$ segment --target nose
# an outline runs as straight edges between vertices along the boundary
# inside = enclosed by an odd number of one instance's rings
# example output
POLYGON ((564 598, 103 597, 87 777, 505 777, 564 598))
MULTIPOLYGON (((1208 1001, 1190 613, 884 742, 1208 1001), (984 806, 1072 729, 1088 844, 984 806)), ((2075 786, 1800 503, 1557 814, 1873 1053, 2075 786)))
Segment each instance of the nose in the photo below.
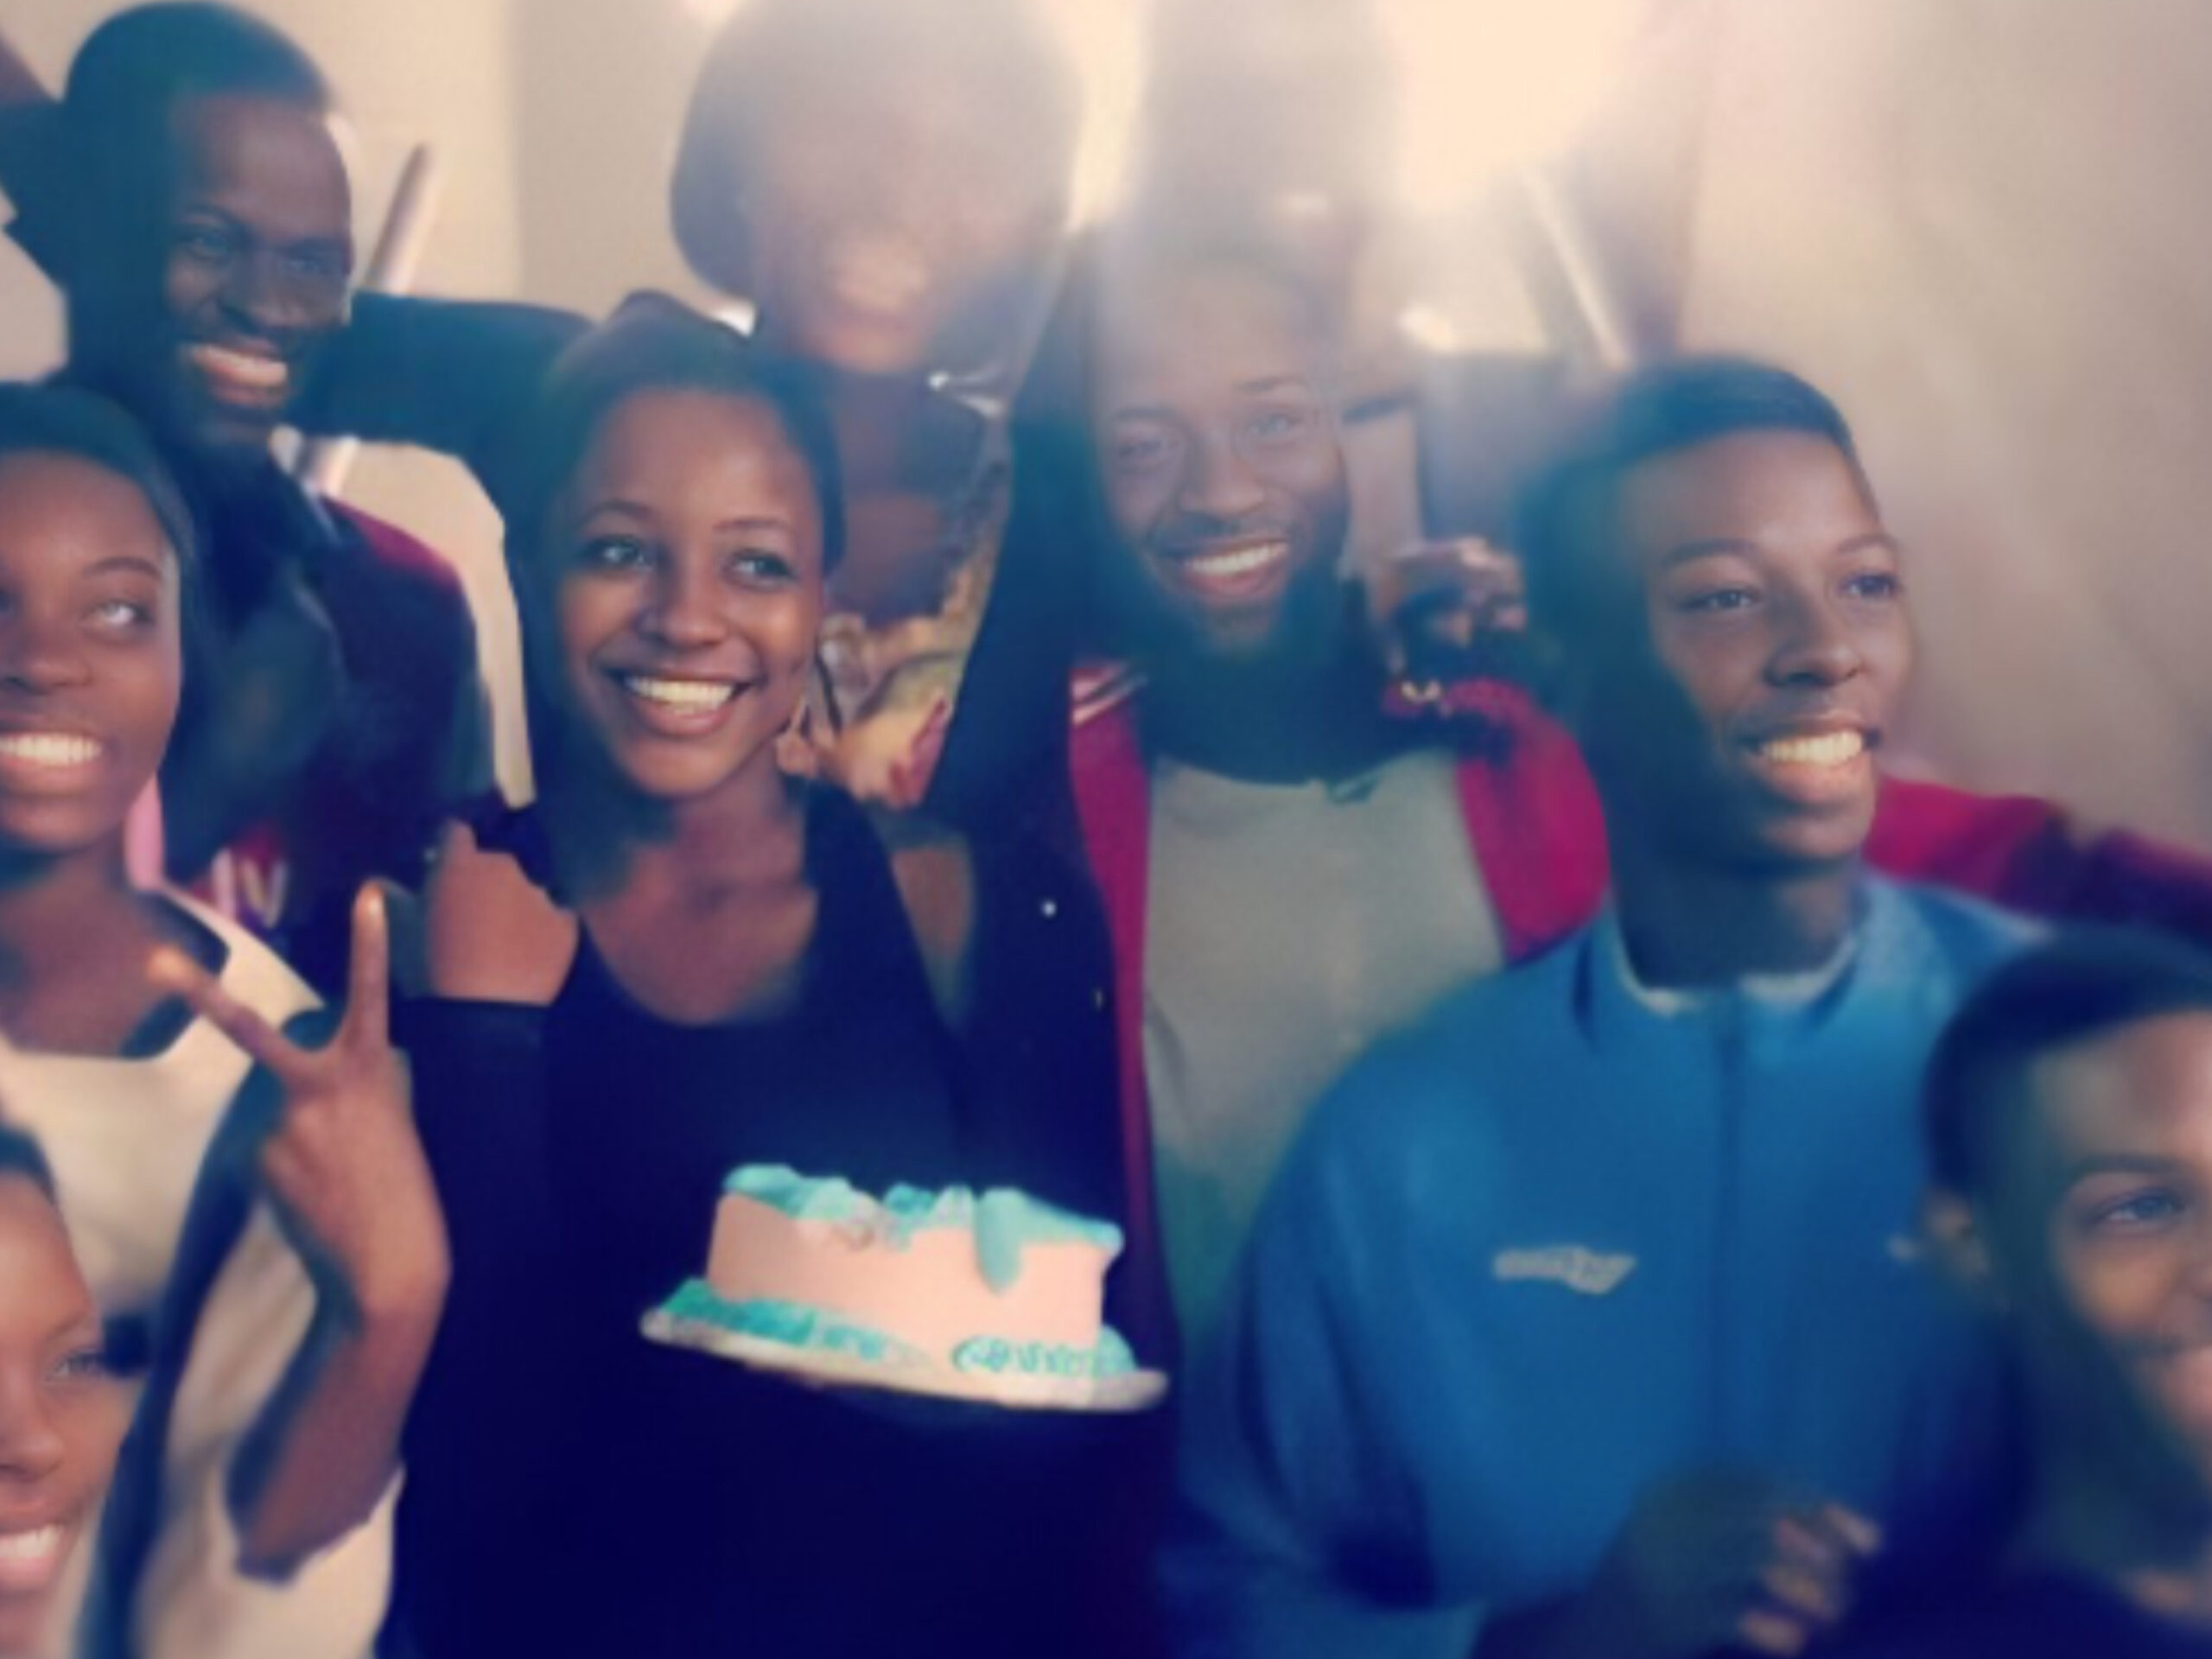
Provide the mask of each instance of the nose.
POLYGON ((264 335, 278 335, 308 326, 312 308, 302 283, 283 269, 281 256, 274 250, 252 249, 233 258, 221 294, 223 307, 251 332, 264 335))
POLYGON ((0 632, 0 687, 16 693, 42 696, 82 683, 87 675, 86 658, 69 631, 61 626, 43 625, 34 618, 20 617, 0 632))
POLYGON ((1769 670, 1770 678, 1781 684, 1831 686, 1843 683, 1864 671, 1865 661, 1856 633, 1847 618, 1821 594, 1805 592, 1791 596, 1782 607, 1783 626, 1769 670))
POLYGON ((671 559, 656 585, 648 607, 639 619, 639 630, 658 644, 674 651, 702 650, 719 644, 728 635, 728 624, 723 613, 719 584, 709 575, 681 559, 671 559))
POLYGON ((0 1381, 0 1481, 36 1484, 55 1473, 66 1453, 65 1445, 48 1408, 37 1376, 26 1367, 10 1367, 9 1375, 0 1381))
POLYGON ((1178 496, 1178 506, 1189 516, 1223 526, 1234 525, 1262 508, 1267 496, 1262 481, 1227 435, 1216 432, 1203 436, 1189 449, 1178 496))

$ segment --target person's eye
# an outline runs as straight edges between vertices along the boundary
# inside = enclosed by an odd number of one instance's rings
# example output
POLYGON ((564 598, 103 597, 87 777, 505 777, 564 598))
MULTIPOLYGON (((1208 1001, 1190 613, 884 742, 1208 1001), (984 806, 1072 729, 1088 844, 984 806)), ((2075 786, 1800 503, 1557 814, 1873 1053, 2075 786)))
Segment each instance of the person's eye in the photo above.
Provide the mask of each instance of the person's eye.
POLYGON ((791 561, 780 553, 755 550, 739 553, 733 557, 730 567, 733 574, 746 585, 762 587, 784 587, 796 580, 796 569, 791 561))
POLYGON ((298 279, 322 283, 343 283, 348 276, 346 262, 341 256, 330 250, 312 249, 294 251, 286 257, 287 270, 298 279))
POLYGON ((2158 1230, 2180 1217, 2185 1207, 2179 1195, 2160 1188, 2130 1194, 2100 1206, 2090 1217, 2092 1227, 2103 1231, 2140 1232, 2158 1230))
POLYGON ((107 1351, 97 1344, 71 1351, 57 1362, 53 1369, 52 1380, 60 1384, 79 1383, 104 1379, 112 1374, 107 1351))
POLYGON ((635 537, 612 536, 595 538, 586 543, 582 552, 582 562, 592 568, 607 571, 627 572, 649 569, 653 563, 652 549, 635 537))
POLYGON ((1310 422, 1309 411, 1287 410, 1271 410, 1260 414, 1250 424, 1249 429, 1252 436, 1262 442, 1277 442, 1297 435, 1306 430, 1310 422))
POLYGON ((1156 434, 1128 434, 1117 438, 1113 445, 1113 458, 1117 467, 1129 470, 1141 470, 1160 464, 1168 456, 1171 446, 1166 436, 1156 434))
POLYGON ((121 599, 109 599, 94 605, 88 619, 98 627, 105 631, 121 632, 136 632, 150 625, 155 619, 151 607, 136 601, 121 599))
POLYGON ((1868 571, 1852 576, 1846 584, 1846 592, 1853 598, 1878 601, 1894 600, 1904 593, 1903 579, 1892 571, 1868 571))
POLYGON ((1678 608, 1689 614, 1707 615, 1738 613, 1749 609, 1758 602, 1758 590, 1747 587, 1733 586, 1701 589, 1683 596, 1678 602, 1678 608))
POLYGON ((176 245, 180 251, 194 258, 213 262, 226 260, 234 251, 235 241, 229 232, 218 227, 203 225, 188 225, 180 228, 176 237, 176 245))

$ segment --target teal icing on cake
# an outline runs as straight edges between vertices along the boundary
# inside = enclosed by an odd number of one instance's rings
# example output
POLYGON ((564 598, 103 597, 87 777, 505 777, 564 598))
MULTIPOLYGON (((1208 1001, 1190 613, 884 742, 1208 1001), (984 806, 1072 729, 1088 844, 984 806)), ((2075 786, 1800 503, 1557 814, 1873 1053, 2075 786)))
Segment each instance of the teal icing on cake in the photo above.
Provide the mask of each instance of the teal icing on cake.
POLYGON ((1124 1339, 1110 1327, 1103 1327, 1096 1347, 1084 1348, 1067 1344, 1015 1341, 993 1337, 971 1338, 956 1348, 951 1357, 955 1370, 963 1372, 982 1372, 1001 1376, 1102 1378, 1128 1375, 1136 1370, 1135 1359, 1124 1339))
POLYGON ((879 1364, 918 1365, 929 1363, 924 1351, 885 1332, 842 1319, 824 1310, 796 1302, 766 1299, 734 1302, 722 1298, 701 1279, 688 1280, 663 1306, 661 1312, 672 1319, 711 1325, 736 1333, 796 1347, 849 1356, 879 1364))
POLYGON ((978 1197, 969 1187, 956 1185, 934 1192, 906 1185, 894 1185, 879 1201, 841 1178, 809 1178, 785 1166, 747 1166, 734 1172, 724 1183, 724 1192, 745 1196, 797 1219, 880 1226, 891 1248, 905 1248, 920 1230, 953 1227, 973 1231, 981 1274, 994 1291, 1003 1294, 1018 1281, 1023 1252, 1031 1244, 1078 1243, 1103 1249, 1109 1262, 1122 1250, 1124 1238, 1119 1228, 1050 1205, 1014 1188, 990 1188, 978 1197))
MULTIPOLYGON (((700 1279, 688 1280, 659 1309, 663 1317, 685 1324, 704 1325, 798 1349, 848 1357, 872 1363, 899 1367, 928 1367, 934 1363, 926 1352, 886 1332, 844 1319, 821 1308, 783 1300, 762 1299, 734 1302, 723 1298, 700 1279)), ((957 1345, 950 1358, 955 1371, 1016 1378, 1102 1379, 1130 1375, 1138 1368, 1125 1339, 1107 1326, 1095 1347, 986 1337, 971 1338, 957 1345)))

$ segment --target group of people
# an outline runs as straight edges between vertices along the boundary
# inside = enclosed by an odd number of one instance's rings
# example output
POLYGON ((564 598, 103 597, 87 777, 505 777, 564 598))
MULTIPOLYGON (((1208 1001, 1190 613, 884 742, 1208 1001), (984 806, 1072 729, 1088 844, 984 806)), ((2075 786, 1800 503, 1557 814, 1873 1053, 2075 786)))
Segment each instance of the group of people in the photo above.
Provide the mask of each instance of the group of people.
POLYGON ((677 238, 701 276, 750 304, 749 333, 648 295, 596 322, 517 304, 354 294, 350 184, 323 74, 273 27, 228 5, 160 0, 96 29, 54 96, 14 65, 0 115, 12 235, 65 296, 67 360, 45 384, 0 388, 0 1653, 191 1659, 699 1653, 1536 1656, 2174 1654, 2211 1650, 2212 1103, 2212 861, 2120 833, 2087 837, 2057 809, 1882 775, 1912 667, 1909 567, 1834 404, 1783 367, 1726 357, 1660 363, 1601 384, 1554 434, 1468 588, 1452 683, 1404 684, 1402 640, 1359 590, 1341 284, 1219 187, 1179 205, 1173 169, 1071 247, 1076 79, 1028 0, 749 0, 707 56, 671 191, 677 238), (1011 1185, 1123 1230, 1109 1312, 1174 1389, 1152 1414, 1027 1414, 806 1389, 643 1338, 639 1316, 699 1267, 723 1178, 751 1162, 889 1185, 1011 1185), (500 509, 524 645, 532 798, 495 795, 473 623, 451 568, 405 534, 297 484, 271 446, 284 426, 421 444, 462 456, 500 509))

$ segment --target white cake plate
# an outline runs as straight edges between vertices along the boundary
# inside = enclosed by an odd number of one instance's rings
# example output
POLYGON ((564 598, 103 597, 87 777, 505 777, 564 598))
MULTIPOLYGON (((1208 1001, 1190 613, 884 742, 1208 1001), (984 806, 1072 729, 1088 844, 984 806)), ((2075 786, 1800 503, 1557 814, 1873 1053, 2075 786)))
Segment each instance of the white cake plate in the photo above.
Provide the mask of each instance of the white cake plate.
POLYGON ((1020 1376, 872 1361, 853 1355, 804 1347, 734 1332, 711 1322, 680 1319, 658 1308, 645 1314, 641 1325, 645 1337, 662 1344, 710 1354, 808 1386, 829 1389, 860 1389, 986 1404, 1006 1408, 1125 1414, 1148 1409, 1166 1396, 1169 1380, 1161 1371, 1141 1370, 1099 1378, 1020 1376))

